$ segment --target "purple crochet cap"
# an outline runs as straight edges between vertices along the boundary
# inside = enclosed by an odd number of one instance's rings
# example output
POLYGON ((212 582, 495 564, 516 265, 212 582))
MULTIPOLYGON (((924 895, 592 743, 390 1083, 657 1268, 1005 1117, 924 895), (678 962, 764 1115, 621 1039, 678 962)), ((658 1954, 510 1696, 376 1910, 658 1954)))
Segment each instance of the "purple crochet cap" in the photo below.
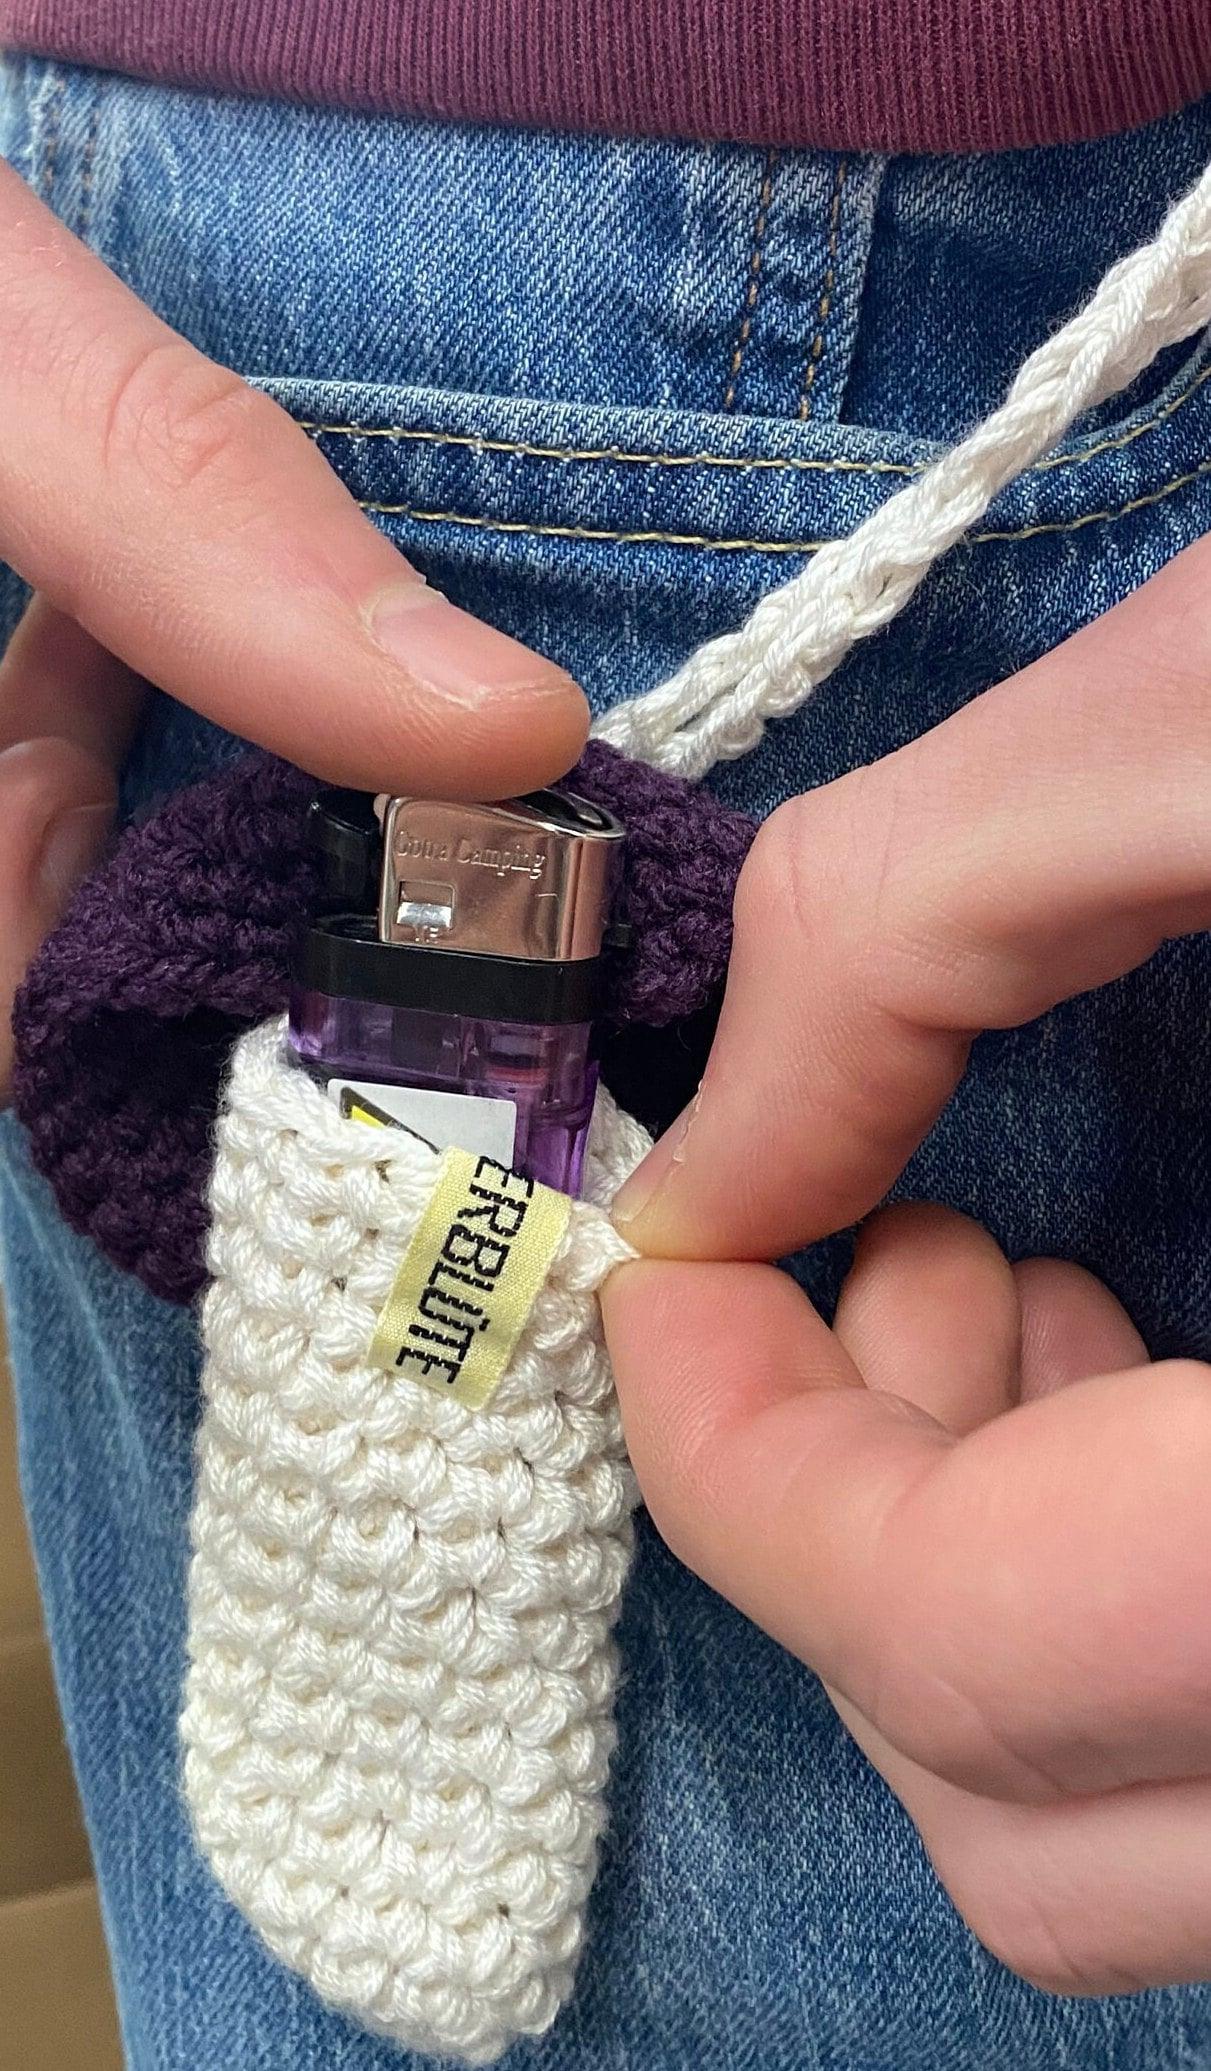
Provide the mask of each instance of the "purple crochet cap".
MULTIPOLYGON (((306 833, 316 780, 258 750, 170 799, 149 818, 127 830, 111 856, 80 888, 27 974, 14 1008, 16 1110, 29 1132, 33 1161, 50 1182, 65 1220, 157 1295, 188 1303, 204 1284, 208 1188, 219 1091, 232 1043, 245 1028, 285 1009, 292 944, 318 893, 317 874, 306 833)), ((631 946, 610 969, 609 1019, 616 1025, 664 1026, 699 1014, 717 993, 727 968, 734 886, 755 829, 707 793, 593 742, 569 780, 574 789, 617 813, 629 830, 619 916, 631 925, 631 946)))

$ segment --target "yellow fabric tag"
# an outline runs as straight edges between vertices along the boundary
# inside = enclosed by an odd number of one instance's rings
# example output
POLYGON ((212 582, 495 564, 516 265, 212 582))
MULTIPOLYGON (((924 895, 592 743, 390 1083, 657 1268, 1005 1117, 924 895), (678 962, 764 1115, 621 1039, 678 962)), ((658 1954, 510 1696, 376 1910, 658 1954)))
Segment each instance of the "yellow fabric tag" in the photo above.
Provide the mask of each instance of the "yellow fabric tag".
POLYGON ((489 1157, 454 1149, 445 1152, 433 1193, 401 1263, 393 1288, 379 1317, 370 1349, 370 1359, 475 1409, 485 1406, 505 1371, 566 1228, 571 1209, 570 1198, 508 1170, 489 1157))

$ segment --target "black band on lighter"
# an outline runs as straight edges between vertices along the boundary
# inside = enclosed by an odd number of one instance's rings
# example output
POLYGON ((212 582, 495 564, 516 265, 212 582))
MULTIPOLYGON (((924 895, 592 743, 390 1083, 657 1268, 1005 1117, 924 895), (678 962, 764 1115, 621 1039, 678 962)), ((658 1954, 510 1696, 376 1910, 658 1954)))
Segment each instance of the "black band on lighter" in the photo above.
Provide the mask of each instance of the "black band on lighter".
POLYGON ((564 963, 496 957, 381 942, 373 919, 359 914, 329 915, 305 932, 294 961, 294 978, 303 989, 336 998, 357 999, 395 1008, 421 1009, 441 1014, 540 1025, 587 1023, 596 1019, 602 1007, 602 959, 596 958, 564 963))

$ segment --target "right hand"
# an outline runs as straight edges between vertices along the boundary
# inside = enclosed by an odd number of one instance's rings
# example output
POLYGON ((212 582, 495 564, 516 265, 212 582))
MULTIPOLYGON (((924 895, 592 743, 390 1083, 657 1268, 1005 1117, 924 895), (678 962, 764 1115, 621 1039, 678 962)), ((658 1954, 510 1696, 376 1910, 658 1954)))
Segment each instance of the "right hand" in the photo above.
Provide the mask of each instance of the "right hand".
POLYGON ((554 779, 575 763, 588 727, 584 696, 562 670, 443 600, 372 525, 305 435, 276 404, 197 352, 145 307, 39 203, 15 174, 0 164, 0 555, 36 593, 0 667, 0 1094, 9 1068, 8 1008, 27 963, 78 879, 103 850, 114 820, 117 775, 148 681, 233 731, 289 758, 325 780, 364 788, 474 797, 508 796, 554 779))
MULTIPOLYGON (((1142 1339, 1112 1293, 1070 1260, 1011 1261, 976 1223, 916 1202, 867 1222, 830 1332, 789 1277, 762 1263, 869 1214, 954 1091, 977 1029, 1016 1027, 1143 964, 1165 939, 1211 928, 1211 538, 1204 539, 1062 646, 892 754, 780 808, 760 831, 739 882, 734 947, 718 1034, 696 1106, 617 1199, 614 1215, 647 1257, 612 1276, 602 1300, 631 1457, 652 1516, 678 1555, 823 1677, 843 1718, 915 1822, 945 1886, 973 1929, 1014 1969, 1051 1990, 1107 1992, 1211 1978, 1211 1361, 1149 1361, 1142 1339)), ((1113 1203, 1168 1290, 1178 1283, 1163 1185, 1125 1206, 1133 1157, 1153 1158, 1181 1233, 1200 1193, 1198 1170, 1142 1137, 1134 1081, 1106 1054, 1133 1152, 1105 1169, 1113 1203)), ((1172 1015, 1190 1014, 1188 1072, 1165 1082, 1174 1122, 1205 1134, 1199 1015, 1206 986, 1173 991, 1172 1015)), ((1009 1193, 1030 1134, 1029 1102, 982 1150, 1002 1162, 1009 1193)), ((1074 1177, 1052 1173, 1074 1203, 1072 1249, 1082 1245, 1074 1177)))

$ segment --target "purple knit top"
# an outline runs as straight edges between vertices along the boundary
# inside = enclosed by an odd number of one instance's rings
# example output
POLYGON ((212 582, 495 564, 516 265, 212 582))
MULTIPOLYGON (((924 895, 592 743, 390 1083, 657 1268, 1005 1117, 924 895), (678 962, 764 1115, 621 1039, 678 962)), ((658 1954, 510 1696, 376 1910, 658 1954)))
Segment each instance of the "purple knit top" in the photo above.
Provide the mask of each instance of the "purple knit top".
MULTIPOLYGON (((14 1106, 28 1129, 34 1162, 51 1183, 65 1219, 158 1295, 187 1303, 203 1286, 208 1184, 219 1089, 233 1042, 245 1028, 286 1008, 292 947, 319 891, 305 824, 317 781, 258 751, 172 798, 145 822, 126 831, 110 860, 85 881, 31 967, 15 1004, 14 1106)), ((570 781, 578 791, 617 813, 628 830, 619 918, 630 924, 630 946, 609 971, 611 1027, 604 1065, 607 1082, 654 1127, 672 1119, 696 1076, 710 1007, 722 984, 730 946, 732 892, 755 828, 702 791, 639 764, 600 743, 591 745, 570 781)))
POLYGON ((365 109, 633 134, 670 135, 846 150, 965 151, 1070 141, 1134 127, 1211 91, 1211 7, 1206 0, 770 0, 763 7, 748 0, 0 0, 0 43, 162 80, 365 109))

